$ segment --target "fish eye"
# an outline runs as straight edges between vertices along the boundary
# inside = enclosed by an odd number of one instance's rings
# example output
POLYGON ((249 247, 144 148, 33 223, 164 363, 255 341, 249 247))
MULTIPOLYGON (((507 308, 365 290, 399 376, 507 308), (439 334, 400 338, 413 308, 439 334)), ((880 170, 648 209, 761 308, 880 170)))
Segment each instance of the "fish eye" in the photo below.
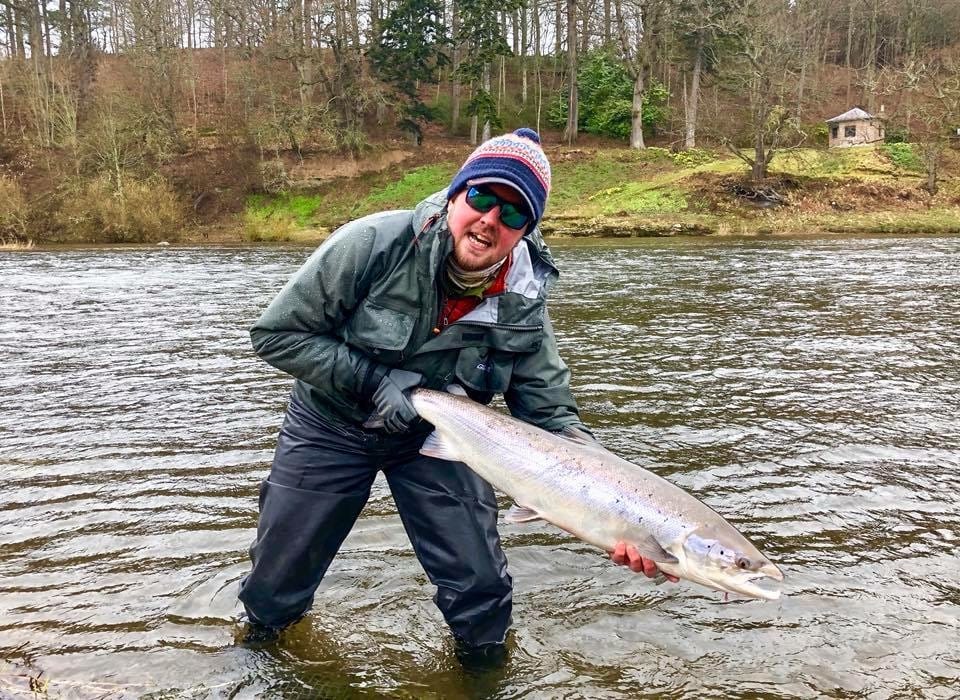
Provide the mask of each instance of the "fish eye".
POLYGON ((747 557, 741 556, 736 559, 735 563, 738 568, 742 570, 746 570, 750 569, 751 565, 750 561, 747 557))

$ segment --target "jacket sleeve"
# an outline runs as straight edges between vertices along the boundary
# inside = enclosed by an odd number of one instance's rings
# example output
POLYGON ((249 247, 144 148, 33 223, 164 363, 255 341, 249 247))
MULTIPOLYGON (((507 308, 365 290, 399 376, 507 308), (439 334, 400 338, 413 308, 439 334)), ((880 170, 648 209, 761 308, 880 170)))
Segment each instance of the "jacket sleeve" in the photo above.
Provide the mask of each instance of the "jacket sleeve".
POLYGON ((252 344, 256 354, 273 366, 327 393, 344 393, 360 398, 364 380, 375 364, 363 353, 345 344, 339 330, 349 319, 357 305, 366 295, 371 281, 383 268, 385 255, 378 244, 376 227, 360 220, 346 225, 320 246, 273 300, 250 330, 252 344))
POLYGON ((520 419, 552 432, 557 432, 568 426, 576 427, 590 433, 580 418, 577 405, 570 391, 570 371, 559 355, 556 338, 549 317, 545 310, 544 315, 543 342, 536 352, 518 356, 514 364, 510 386, 503 396, 512 415, 520 419))

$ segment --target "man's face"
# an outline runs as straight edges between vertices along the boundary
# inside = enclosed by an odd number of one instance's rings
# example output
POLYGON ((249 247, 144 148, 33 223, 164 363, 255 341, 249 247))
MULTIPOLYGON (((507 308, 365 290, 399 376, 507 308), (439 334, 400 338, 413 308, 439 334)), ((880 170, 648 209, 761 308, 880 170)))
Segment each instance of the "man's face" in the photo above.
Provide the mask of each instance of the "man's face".
MULTIPOLYGON (((484 213, 472 208, 466 200, 467 188, 463 188, 450 202, 448 208, 448 226, 454 241, 454 260, 462 269, 472 271, 487 268, 505 258, 522 237, 526 229, 511 229, 500 220, 500 206, 496 206, 484 213)), ((519 192, 506 185, 495 183, 482 186, 503 200, 524 207, 524 201, 519 192)))

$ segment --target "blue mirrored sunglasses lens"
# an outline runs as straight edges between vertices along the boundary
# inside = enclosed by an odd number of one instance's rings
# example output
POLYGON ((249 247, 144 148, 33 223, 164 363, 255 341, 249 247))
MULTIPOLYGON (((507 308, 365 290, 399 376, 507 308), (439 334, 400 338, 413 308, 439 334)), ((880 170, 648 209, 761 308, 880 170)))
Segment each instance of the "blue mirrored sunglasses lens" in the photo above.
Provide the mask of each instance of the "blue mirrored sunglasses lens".
POLYGON ((521 229, 529 222, 530 216, 522 211, 515 205, 501 199, 493 193, 474 186, 468 189, 466 199, 469 205, 478 212, 488 212, 495 206, 500 205, 500 220, 508 227, 514 229, 521 229))
POLYGON ((475 187, 471 187, 468 191, 466 197, 468 204, 477 211, 486 212, 495 207, 500 200, 493 194, 480 190, 475 187))
POLYGON ((503 223, 510 228, 515 229, 523 228, 528 222, 530 217, 526 214, 520 211, 512 204, 506 203, 501 206, 500 213, 500 218, 503 223))

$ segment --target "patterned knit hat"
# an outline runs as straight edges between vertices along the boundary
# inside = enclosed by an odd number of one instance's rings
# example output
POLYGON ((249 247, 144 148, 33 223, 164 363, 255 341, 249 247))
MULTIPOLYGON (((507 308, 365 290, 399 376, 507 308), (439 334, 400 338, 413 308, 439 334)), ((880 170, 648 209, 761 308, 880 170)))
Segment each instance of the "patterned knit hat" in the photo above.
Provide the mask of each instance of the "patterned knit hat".
POLYGON ((532 231, 542 217, 551 185, 551 171, 549 162, 540 144, 540 138, 536 131, 528 128, 521 128, 512 133, 491 138, 476 148, 453 178, 447 194, 448 200, 452 199, 465 187, 479 184, 498 183, 510 186, 522 195, 533 217, 527 231, 532 231))

